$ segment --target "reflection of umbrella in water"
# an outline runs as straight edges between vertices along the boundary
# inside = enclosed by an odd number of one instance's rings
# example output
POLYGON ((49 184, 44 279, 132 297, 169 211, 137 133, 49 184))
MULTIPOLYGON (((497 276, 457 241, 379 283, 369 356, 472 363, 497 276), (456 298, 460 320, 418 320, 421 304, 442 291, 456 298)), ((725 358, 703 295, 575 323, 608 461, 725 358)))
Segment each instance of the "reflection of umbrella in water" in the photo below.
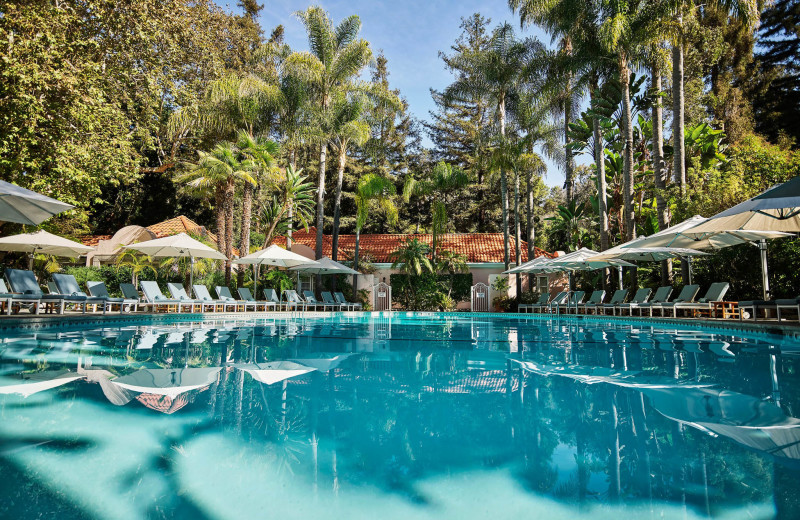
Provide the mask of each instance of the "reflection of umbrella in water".
POLYGON ((0 394, 11 394, 15 393, 27 397, 36 393, 54 388, 82 378, 83 376, 67 370, 61 370, 57 371, 47 371, 32 373, 25 373, 10 377, 6 376, 0 377, 0 394))
POLYGON ((182 393, 210 386, 217 378, 222 367, 202 367, 198 368, 162 369, 142 369, 132 373, 113 380, 114 384, 130 391, 164 396, 168 396, 173 399, 182 393))
POLYGON ((265 363, 235 364, 234 367, 249 373, 254 379, 262 383, 269 385, 295 377, 303 375, 318 369, 314 368, 289 361, 276 361, 265 363))
POLYGON ((756 450, 768 453, 777 457, 800 460, 800 420, 786 416, 780 407, 755 397, 730 391, 706 388, 683 388, 681 389, 649 389, 642 392, 648 396, 653 407, 660 413, 666 417, 704 431, 723 436, 756 450))
POLYGON ((142 393, 135 398, 148 408, 167 414, 171 414, 181 409, 189 403, 189 399, 187 394, 182 394, 175 397, 174 398, 170 396, 146 393, 142 393))
POLYGON ((308 367, 311 367, 322 372, 328 372, 338 367, 341 363, 354 354, 350 353, 346 354, 319 354, 319 357, 309 358, 297 358, 290 360, 308 367))

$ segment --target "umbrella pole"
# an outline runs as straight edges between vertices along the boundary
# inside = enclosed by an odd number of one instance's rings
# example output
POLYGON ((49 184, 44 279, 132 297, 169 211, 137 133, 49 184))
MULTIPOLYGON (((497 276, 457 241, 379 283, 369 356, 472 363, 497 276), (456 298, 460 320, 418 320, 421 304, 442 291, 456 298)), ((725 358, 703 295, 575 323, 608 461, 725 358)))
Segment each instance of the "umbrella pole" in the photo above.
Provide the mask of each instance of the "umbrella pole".
POLYGON ((763 290, 762 291, 764 300, 770 300, 770 292, 768 270, 767 249, 767 245, 766 240, 760 240, 758 243, 758 247, 760 251, 762 275, 763 290))
POLYGON ((28 270, 33 271, 34 259, 34 252, 31 252, 29 255, 29 261, 28 270))
POLYGON ((193 288, 193 276, 194 266, 195 260, 193 256, 190 256, 190 285, 189 290, 191 294, 191 292, 193 288))
POLYGON ((618 266, 618 274, 619 286, 620 290, 623 289, 623 268, 622 266, 618 266))
POLYGON ((254 264, 254 297, 257 301, 258 299, 258 294, 257 289, 259 270, 259 264, 254 264))
POLYGON ((688 270, 688 283, 689 285, 693 284, 692 260, 692 256, 687 256, 686 259, 688 270))

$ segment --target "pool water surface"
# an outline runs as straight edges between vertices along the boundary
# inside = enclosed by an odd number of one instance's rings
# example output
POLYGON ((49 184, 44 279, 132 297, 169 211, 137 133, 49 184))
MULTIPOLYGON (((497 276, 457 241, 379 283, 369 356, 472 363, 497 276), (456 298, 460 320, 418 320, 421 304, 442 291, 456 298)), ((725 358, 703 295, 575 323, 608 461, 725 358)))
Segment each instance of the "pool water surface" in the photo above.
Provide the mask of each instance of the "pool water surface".
POLYGON ((0 331, 0 518, 188 518, 365 519, 592 518, 800 518, 800 386, 800 343, 780 336, 656 323, 511 316, 346 313, 305 317, 287 314, 64 329, 60 331, 0 331))

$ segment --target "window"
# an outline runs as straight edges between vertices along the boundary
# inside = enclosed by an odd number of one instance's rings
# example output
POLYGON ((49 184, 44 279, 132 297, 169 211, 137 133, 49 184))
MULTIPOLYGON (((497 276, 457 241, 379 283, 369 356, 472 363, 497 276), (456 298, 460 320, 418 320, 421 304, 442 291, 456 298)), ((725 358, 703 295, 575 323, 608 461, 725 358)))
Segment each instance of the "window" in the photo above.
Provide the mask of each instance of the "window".
POLYGON ((548 277, 546 276, 538 276, 537 279, 537 292, 542 293, 548 292, 549 288, 548 277))

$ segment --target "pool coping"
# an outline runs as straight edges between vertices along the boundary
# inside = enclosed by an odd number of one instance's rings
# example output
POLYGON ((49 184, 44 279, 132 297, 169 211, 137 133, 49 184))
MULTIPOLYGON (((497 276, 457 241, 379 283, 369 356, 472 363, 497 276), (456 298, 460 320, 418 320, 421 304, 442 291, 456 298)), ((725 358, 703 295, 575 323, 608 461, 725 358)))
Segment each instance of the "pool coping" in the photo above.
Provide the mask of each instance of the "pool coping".
POLYGON ((675 326, 691 326, 736 332, 748 332, 775 335, 800 340, 800 322, 792 323, 781 323, 765 321, 758 322, 716 319, 593 315, 562 315, 519 313, 489 313, 386 311, 360 312, 356 311, 334 312, 272 312, 226 313, 144 313, 93 315, 74 314, 70 315, 55 315, 5 316, 0 320, 0 332, 16 330, 49 330, 73 327, 121 325, 156 325, 187 321, 195 321, 213 319, 234 320, 282 317, 305 318, 322 318, 336 315, 349 316, 362 316, 366 314, 383 318, 407 316, 445 317, 449 316, 485 318, 522 319, 533 321, 544 321, 563 320, 573 322, 611 322, 616 321, 646 325, 675 326))

